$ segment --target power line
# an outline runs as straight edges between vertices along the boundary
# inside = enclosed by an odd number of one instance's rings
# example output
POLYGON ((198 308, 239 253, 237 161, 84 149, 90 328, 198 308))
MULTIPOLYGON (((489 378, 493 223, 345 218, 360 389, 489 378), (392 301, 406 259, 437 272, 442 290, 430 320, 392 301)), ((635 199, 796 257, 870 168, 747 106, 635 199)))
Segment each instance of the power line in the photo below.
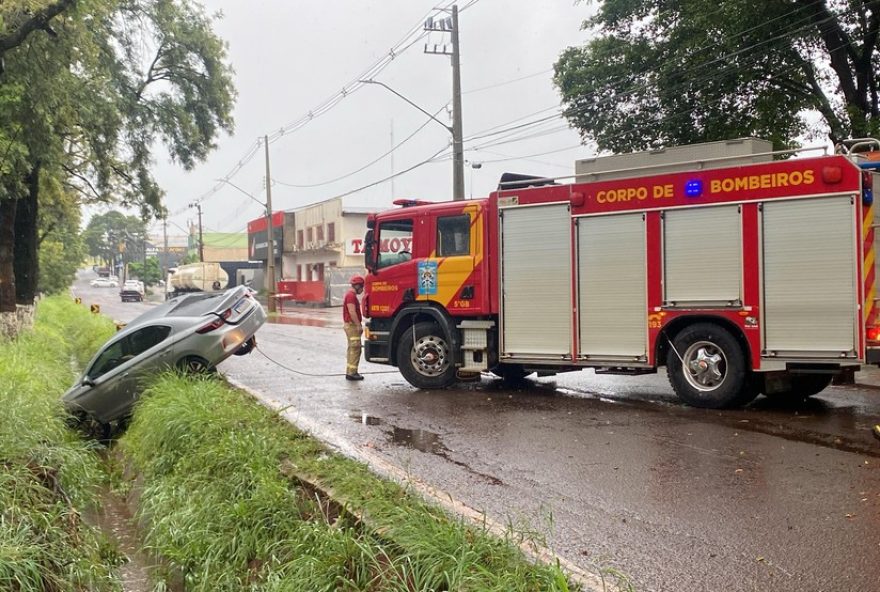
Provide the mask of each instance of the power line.
MULTIPOLYGON (((431 119, 428 119, 407 137, 380 156, 359 168, 348 173, 326 181, 312 184, 294 184, 274 179, 272 181, 284 186, 296 188, 311 188, 323 186, 331 184, 349 177, 361 172, 385 158, 401 147, 406 143, 431 122, 431 119)), ((435 116, 447 108, 445 105, 432 114, 435 116)))
MULTIPOLYGON (((385 54, 363 72, 344 85, 341 90, 298 119, 280 128, 272 134, 268 134, 268 140, 270 144, 284 136, 300 129, 317 117, 326 113, 351 94, 364 85, 359 80, 373 77, 385 69, 399 55, 403 53, 425 36, 425 32, 420 30, 426 18, 438 10, 444 10, 453 4, 456 0, 447 0, 438 7, 428 12, 385 54)), ((259 153, 262 143, 261 137, 251 145, 235 166, 210 189, 194 201, 201 202, 215 195, 224 184, 232 178, 259 153)), ((188 208, 182 208, 168 215, 177 216, 185 212, 188 208)), ((475 4, 478 0, 474 0, 468 6, 475 4)))

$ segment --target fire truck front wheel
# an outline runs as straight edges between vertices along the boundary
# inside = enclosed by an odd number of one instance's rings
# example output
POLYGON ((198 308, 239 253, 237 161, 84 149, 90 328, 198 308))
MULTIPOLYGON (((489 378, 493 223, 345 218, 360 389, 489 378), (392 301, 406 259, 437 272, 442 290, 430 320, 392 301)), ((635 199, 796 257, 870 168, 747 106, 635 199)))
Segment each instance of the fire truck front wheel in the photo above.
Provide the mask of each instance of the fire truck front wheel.
POLYGON ((397 351, 397 361, 399 370, 406 380, 415 387, 424 389, 443 388, 450 386, 455 380, 455 368, 452 362, 452 353, 446 337, 438 325, 431 322, 420 322, 405 331, 402 336, 397 351))
POLYGON ((669 380, 676 393, 685 403, 696 407, 717 409, 745 404, 757 396, 757 391, 752 388, 743 348, 729 331, 712 323, 697 323, 684 329, 675 337, 667 355, 667 372, 669 380))

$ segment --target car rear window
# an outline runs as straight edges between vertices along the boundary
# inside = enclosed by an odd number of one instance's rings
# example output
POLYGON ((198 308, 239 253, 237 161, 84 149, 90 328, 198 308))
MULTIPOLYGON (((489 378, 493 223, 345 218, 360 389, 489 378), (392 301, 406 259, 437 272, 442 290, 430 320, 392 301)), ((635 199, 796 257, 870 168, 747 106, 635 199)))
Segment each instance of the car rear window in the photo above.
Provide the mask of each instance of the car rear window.
POLYGON ((215 309, 222 294, 194 294, 189 296, 168 312, 168 316, 199 316, 210 312, 215 309))

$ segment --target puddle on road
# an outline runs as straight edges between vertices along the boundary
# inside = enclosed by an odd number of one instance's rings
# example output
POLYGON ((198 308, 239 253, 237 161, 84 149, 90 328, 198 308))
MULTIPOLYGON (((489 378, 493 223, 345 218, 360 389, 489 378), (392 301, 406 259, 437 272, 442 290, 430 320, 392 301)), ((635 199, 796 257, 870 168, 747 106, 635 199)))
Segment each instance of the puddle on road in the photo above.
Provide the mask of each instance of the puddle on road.
MULTIPOLYGON (((130 512, 123 500, 106 487, 99 490, 100 509, 88 511, 84 516, 85 521, 102 532, 115 546, 118 553, 123 557, 125 562, 117 568, 122 585, 123 592, 151 592, 154 588, 153 571, 159 568, 159 564, 142 551, 137 529, 130 512)), ((172 585, 165 588, 171 592, 176 592, 183 589, 172 585)))
POLYGON ((340 323, 334 323, 324 319, 318 319, 306 317, 277 316, 273 315, 268 317, 267 322, 271 324, 294 325, 305 326, 330 327, 338 325, 340 323))
MULTIPOLYGON (((386 431, 390 442, 397 445, 415 449, 424 452, 444 456, 448 450, 443 444, 439 434, 425 430, 401 428, 389 424, 390 431, 386 431)), ((349 417, 353 420, 364 425, 377 426, 385 424, 381 418, 364 414, 353 413, 349 417)))
POLYGON ((463 462, 450 458, 449 453, 451 452, 443 443, 439 434, 427 430, 403 428, 390 424, 386 424, 382 418, 362 413, 350 413, 349 418, 358 423, 371 426, 378 426, 387 425, 389 429, 384 430, 389 442, 395 445, 413 449, 438 456, 462 468, 486 481, 491 485, 503 485, 502 481, 495 477, 475 470, 463 462))

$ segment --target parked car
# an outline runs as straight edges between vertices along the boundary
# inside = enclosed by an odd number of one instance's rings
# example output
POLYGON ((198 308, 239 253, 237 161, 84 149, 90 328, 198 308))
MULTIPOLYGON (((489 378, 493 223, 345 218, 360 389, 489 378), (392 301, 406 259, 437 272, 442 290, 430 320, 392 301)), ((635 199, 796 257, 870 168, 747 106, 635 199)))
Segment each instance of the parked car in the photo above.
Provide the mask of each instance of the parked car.
POLYGON ((132 301, 136 301, 138 302, 143 301, 144 297, 145 289, 143 282, 136 280, 126 280, 123 285, 120 291, 121 302, 132 301))
POLYGON ((90 281, 90 286, 95 287, 102 287, 114 288, 118 287, 118 281, 114 279, 105 277, 100 277, 94 279, 90 281))
POLYGON ((128 415, 148 380, 163 370, 176 368, 182 371, 198 373, 210 371, 231 355, 243 355, 251 352, 256 344, 255 333, 265 323, 266 315, 262 307, 245 287, 236 287, 220 293, 194 293, 175 298, 155 307, 133 320, 117 333, 98 351, 74 386, 62 396, 63 405, 72 414, 83 419, 90 418, 105 426, 128 415))

